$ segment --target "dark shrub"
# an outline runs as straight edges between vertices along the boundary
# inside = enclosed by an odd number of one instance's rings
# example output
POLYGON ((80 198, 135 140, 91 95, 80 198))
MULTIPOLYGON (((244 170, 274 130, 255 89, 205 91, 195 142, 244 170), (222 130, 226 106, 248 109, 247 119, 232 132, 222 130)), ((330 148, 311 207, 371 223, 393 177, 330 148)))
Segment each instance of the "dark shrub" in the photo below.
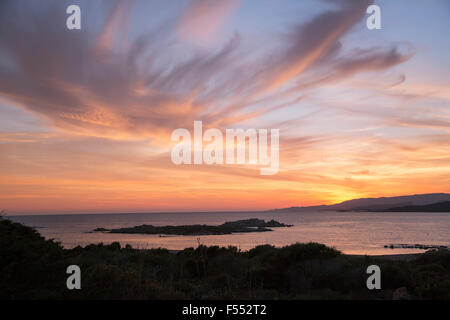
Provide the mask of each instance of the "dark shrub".
POLYGON ((253 248, 248 251, 248 256, 251 258, 265 254, 269 252, 273 252, 277 249, 274 246, 267 244, 263 245, 260 245, 253 248))
POLYGON ((258 246, 244 253, 235 247, 208 247, 200 244, 197 248, 188 248, 174 254, 165 249, 136 250, 129 246, 121 247, 119 243, 90 245, 69 250, 62 248, 59 243, 42 238, 34 229, 0 218, 0 299, 176 299, 180 298, 203 299, 391 299, 396 288, 406 287, 411 297, 425 299, 450 299, 450 250, 437 250, 428 252, 411 261, 394 261, 382 258, 347 256, 334 249, 318 243, 296 244, 279 248, 268 245, 258 246), (382 272, 382 290, 368 290, 366 286, 366 267, 371 264, 380 265, 382 272), (66 290, 66 267, 72 264, 80 266, 82 273, 82 290, 66 290))

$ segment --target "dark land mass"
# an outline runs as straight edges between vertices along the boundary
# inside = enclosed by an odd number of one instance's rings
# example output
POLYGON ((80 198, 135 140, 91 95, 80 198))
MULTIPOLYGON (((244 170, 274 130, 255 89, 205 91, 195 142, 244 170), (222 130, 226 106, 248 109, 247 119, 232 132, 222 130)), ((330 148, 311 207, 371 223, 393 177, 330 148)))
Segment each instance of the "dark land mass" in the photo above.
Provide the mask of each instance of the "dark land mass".
POLYGON ((441 245, 436 245, 416 244, 388 244, 390 245, 385 245, 384 248, 399 249, 399 248, 408 249, 420 249, 424 250, 435 249, 450 249, 450 247, 449 246, 441 245))
POLYGON ((110 230, 103 228, 96 228, 93 232, 125 233, 128 234, 153 234, 176 235, 223 235, 235 233, 264 232, 272 231, 269 227, 273 228, 282 227, 289 227, 293 225, 287 225, 273 220, 266 222, 263 220, 254 218, 252 219, 241 220, 230 222, 226 222, 223 224, 215 226, 209 225, 192 225, 170 226, 162 226, 144 225, 127 228, 112 229, 110 230))
POLYGON ((424 206, 437 203, 450 201, 450 194, 446 193, 434 193, 432 194, 425 194, 391 197, 369 198, 354 199, 331 205, 325 205, 302 207, 294 207, 269 210, 269 212, 277 212, 281 213, 290 212, 325 211, 390 211, 391 208, 409 206, 424 206))
POLYGON ((396 207, 385 210, 383 211, 392 212, 450 212, 450 201, 443 201, 445 202, 441 202, 427 205, 420 205, 408 206, 396 207))
POLYGON ((337 250, 318 243, 298 243, 279 248, 268 245, 261 245, 247 251, 242 251, 235 247, 199 246, 195 248, 187 248, 176 253, 163 249, 135 249, 128 245, 124 247, 117 243, 106 245, 101 244, 65 249, 57 242, 44 239, 36 230, 0 217, 0 299, 60 299, 74 300, 135 299, 366 299, 450 299, 450 251, 445 249, 431 250, 422 254, 397 256, 393 259, 381 256, 346 256, 337 250), (368 276, 365 269, 374 263, 382 269, 382 290, 367 290, 366 283, 368 276), (82 290, 68 290, 66 286, 67 276, 66 270, 69 265, 78 265, 82 272, 82 290))

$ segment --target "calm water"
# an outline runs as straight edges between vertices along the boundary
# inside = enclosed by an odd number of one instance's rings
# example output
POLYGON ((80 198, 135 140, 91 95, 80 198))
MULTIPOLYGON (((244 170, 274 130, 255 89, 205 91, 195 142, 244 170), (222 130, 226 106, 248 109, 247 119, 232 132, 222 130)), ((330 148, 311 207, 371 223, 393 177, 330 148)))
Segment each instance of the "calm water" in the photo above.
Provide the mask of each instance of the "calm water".
POLYGON ((35 228, 44 236, 61 241, 64 247, 69 248, 79 245, 84 246, 93 243, 109 243, 117 241, 124 245, 129 244, 136 248, 145 248, 162 247, 174 250, 197 246, 197 236, 174 236, 162 237, 152 235, 88 233, 98 227, 112 228, 127 227, 144 224, 166 225, 206 224, 215 225, 230 221, 249 218, 274 219, 280 222, 295 225, 290 228, 274 228, 272 232, 201 236, 199 241, 205 245, 236 246, 245 250, 255 246, 268 243, 277 246, 283 246, 298 242, 319 242, 336 248, 348 254, 391 254, 423 252, 419 249, 387 249, 382 246, 393 243, 443 245, 450 246, 450 213, 389 213, 345 212, 271 213, 154 213, 75 215, 17 216, 9 218, 35 228))

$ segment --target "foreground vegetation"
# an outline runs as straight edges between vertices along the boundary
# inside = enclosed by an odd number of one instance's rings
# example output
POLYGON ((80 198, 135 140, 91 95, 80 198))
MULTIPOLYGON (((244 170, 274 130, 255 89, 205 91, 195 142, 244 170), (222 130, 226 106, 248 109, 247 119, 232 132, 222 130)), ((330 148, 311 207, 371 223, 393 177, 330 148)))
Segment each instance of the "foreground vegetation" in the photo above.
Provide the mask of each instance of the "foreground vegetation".
POLYGON ((165 249, 137 250, 129 246, 121 247, 117 242, 110 245, 92 245, 65 250, 57 242, 46 240, 31 228, 0 218, 0 299, 392 299, 401 287, 401 298, 422 299, 450 299, 450 250, 434 250, 421 255, 412 261, 397 261, 378 259, 371 257, 354 257, 343 255, 336 250, 317 243, 295 244, 281 248, 265 245, 243 252, 234 247, 225 248, 200 246, 173 253, 165 249), (366 267, 371 264, 378 264, 382 271, 382 290, 367 290, 366 285, 366 267), (73 264, 80 266, 82 273, 82 289, 69 291, 66 287, 66 267, 73 264))

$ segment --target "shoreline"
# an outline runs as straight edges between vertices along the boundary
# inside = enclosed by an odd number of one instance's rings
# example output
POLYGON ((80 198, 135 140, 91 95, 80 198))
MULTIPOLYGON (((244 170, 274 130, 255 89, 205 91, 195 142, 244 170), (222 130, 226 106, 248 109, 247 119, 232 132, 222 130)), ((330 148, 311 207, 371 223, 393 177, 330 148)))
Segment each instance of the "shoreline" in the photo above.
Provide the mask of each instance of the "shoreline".
MULTIPOLYGON (((310 241, 325 243, 341 251, 343 255, 354 256, 368 256, 376 258, 403 259, 410 259, 409 255, 421 254, 426 252, 426 248, 416 248, 417 243, 426 243, 419 246, 434 247, 445 245, 448 249, 449 244, 440 237, 430 244, 420 237, 410 241, 407 248, 396 246, 406 246, 398 244, 392 244, 392 239, 381 240, 375 239, 370 243, 361 244, 353 241, 343 245, 339 238, 335 241, 319 236, 313 237, 300 235, 299 238, 292 236, 285 241, 283 234, 278 232, 278 234, 254 233, 254 235, 244 237, 240 234, 234 235, 216 235, 201 237, 204 245, 221 247, 231 245, 236 246, 242 250, 247 251, 258 245, 269 244, 276 247, 285 246, 297 242, 304 243, 310 241)), ((135 249, 147 249, 160 247, 175 253, 189 247, 197 247, 196 236, 187 235, 187 240, 175 235, 176 239, 157 239, 150 235, 149 237, 130 234, 120 235, 104 234, 95 235, 91 230, 104 224, 106 228, 118 228, 124 225, 124 218, 117 219, 110 225, 105 225, 104 218, 83 221, 80 228, 64 233, 60 226, 65 222, 70 223, 72 219, 58 221, 56 226, 53 220, 29 219, 16 219, 10 215, 3 218, 27 225, 35 229, 48 239, 57 239, 65 249, 71 249, 78 246, 96 245, 102 242, 106 245, 117 241, 123 246, 129 244, 135 249), (38 225, 43 227, 35 227, 38 225)), ((143 219, 130 224, 132 226, 144 223, 155 224, 160 218, 147 221, 143 219)), ((202 222, 208 225, 219 225, 220 221, 215 218, 208 221, 202 222)), ((230 220, 239 219, 249 219, 246 215, 233 216, 230 220)), ((279 220, 297 226, 298 220, 279 220)), ((172 217, 164 222, 169 226, 174 225, 172 217)), ((272 219, 272 216, 260 216, 261 219, 272 219)), ((173 235, 166 235, 161 238, 169 238, 173 235)), ((189 221, 183 221, 183 225, 187 225, 189 221)), ((297 232, 301 232, 303 228, 298 228, 297 232)), ((403 243, 408 240, 398 241, 403 243)))
POLYGON ((210 300, 233 299, 257 300, 306 299, 369 299, 373 300, 412 299, 449 299, 450 271, 449 267, 450 249, 430 250, 422 254, 364 255, 346 254, 320 243, 297 243, 281 247, 261 244, 246 252, 232 246, 226 247, 200 245, 179 251, 160 248, 133 249, 131 245, 122 245, 118 242, 65 249, 57 241, 47 240, 33 228, 0 218, 0 256, 5 257, 0 264, 0 271, 8 276, 0 278, 0 299, 47 299, 88 300, 109 299, 113 300, 192 299, 210 300), (67 291, 67 266, 77 266, 83 274, 83 291, 67 291), (367 289, 368 267, 375 265, 383 272, 383 290, 371 291, 367 289))
MULTIPOLYGON (((388 260, 393 261, 412 261, 418 258, 422 255, 428 251, 425 251, 421 253, 416 253, 394 254, 389 254, 375 255, 353 254, 348 254, 342 253, 342 257, 343 256, 356 259, 366 258, 365 257, 372 259, 388 260)), ((184 251, 182 250, 169 250, 165 249, 168 251, 172 254, 179 254, 177 253, 184 251)), ((140 249, 144 251, 151 250, 153 249, 149 249, 140 249)), ((166 248, 162 248, 160 249, 164 249, 166 248)), ((155 249, 154 247, 153 250, 155 249)))
POLYGON ((396 261, 412 261, 418 258, 422 255, 428 251, 425 251, 421 253, 415 253, 395 254, 391 254, 385 255, 387 254, 379 255, 366 255, 348 254, 344 254, 343 252, 343 255, 351 258, 362 258, 366 257, 374 259, 378 259, 396 261))

